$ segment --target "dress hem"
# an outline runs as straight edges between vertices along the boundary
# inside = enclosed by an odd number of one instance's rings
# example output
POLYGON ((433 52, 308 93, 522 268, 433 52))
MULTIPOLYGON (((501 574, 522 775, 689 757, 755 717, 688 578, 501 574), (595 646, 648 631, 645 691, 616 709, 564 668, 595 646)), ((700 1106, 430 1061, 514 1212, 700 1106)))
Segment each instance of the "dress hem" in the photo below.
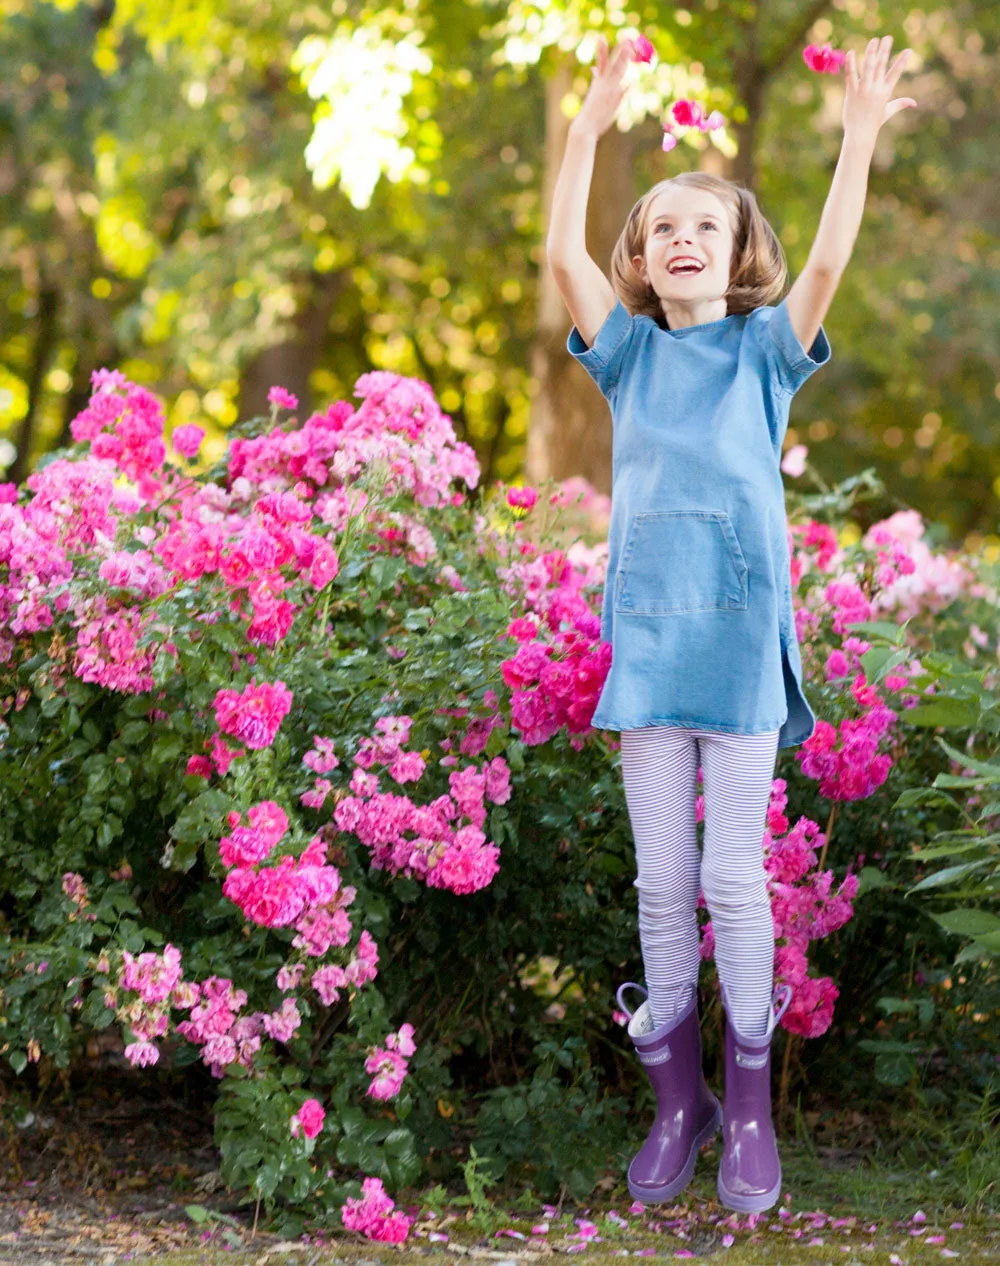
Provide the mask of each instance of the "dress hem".
POLYGON ((625 730, 648 728, 655 726, 667 725, 677 728, 751 736, 761 734, 780 732, 787 720, 787 716, 778 723, 752 729, 743 727, 712 723, 706 724, 689 724, 675 717, 656 718, 624 724, 600 722, 595 716, 590 724, 596 729, 620 731, 625 730))

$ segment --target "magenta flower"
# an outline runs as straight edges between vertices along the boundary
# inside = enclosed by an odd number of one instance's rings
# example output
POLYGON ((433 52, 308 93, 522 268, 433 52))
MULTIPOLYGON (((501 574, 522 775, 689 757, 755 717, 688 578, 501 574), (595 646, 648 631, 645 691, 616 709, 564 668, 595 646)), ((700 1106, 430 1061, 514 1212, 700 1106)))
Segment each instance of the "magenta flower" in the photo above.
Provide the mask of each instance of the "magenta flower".
POLYGON ((325 1111, 319 1101, 314 1098, 309 1098, 303 1103, 298 1112, 291 1119, 291 1132, 294 1137, 304 1134, 306 1138, 315 1138, 321 1131, 325 1118, 325 1111))
POLYGON ((204 429, 194 424, 187 424, 175 428, 171 436, 172 443, 176 451, 185 457, 192 458, 197 454, 205 435, 204 429))
POLYGON ((700 105, 688 99, 682 99, 674 103, 672 110, 673 119, 676 125, 683 127, 699 127, 704 119, 704 114, 700 105))
POLYGON ((829 43, 820 47, 810 44, 803 51, 803 58, 808 67, 815 72, 837 74, 843 67, 846 55, 843 51, 832 49, 829 43))
POLYGON ((370 1239, 383 1242, 400 1243, 406 1240, 413 1220, 400 1211, 392 1212, 395 1204, 384 1190, 381 1178, 366 1178, 362 1185, 363 1195, 361 1199, 347 1198, 341 1212, 342 1221, 347 1229, 360 1232, 370 1239))
POLYGON ((508 488, 506 495, 507 504, 513 509, 525 513, 531 510, 538 500, 538 494, 536 489, 530 486, 508 488))
POLYGON ((268 401, 277 407, 292 410, 296 409, 299 403, 298 399, 294 394, 279 386, 272 386, 269 391, 268 396, 268 401))
POLYGON ((281 721, 290 709, 293 695, 282 680, 272 683, 250 684, 240 693, 232 689, 223 689, 217 692, 214 701, 216 720, 220 730, 241 740, 256 751, 271 746, 281 721))
POLYGON ((654 55, 654 46, 646 36, 639 34, 632 42, 632 60, 635 62, 650 63, 654 55))

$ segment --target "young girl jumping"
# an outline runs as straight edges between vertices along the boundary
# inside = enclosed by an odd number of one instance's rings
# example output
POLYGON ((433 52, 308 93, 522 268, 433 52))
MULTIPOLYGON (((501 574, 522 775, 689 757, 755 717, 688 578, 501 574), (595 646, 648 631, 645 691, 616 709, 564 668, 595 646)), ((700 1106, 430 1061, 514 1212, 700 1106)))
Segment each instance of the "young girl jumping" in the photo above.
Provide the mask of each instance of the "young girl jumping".
POLYGON ((646 988, 624 984, 618 992, 630 1036, 655 1088, 657 1115, 648 1139, 629 1166, 629 1191, 646 1204, 671 1199, 689 1183, 699 1148, 722 1126, 724 1142, 717 1191, 726 1207, 748 1213, 771 1208, 781 1193, 781 1169, 770 1111, 770 1039, 792 996, 787 984, 774 988, 774 931, 761 849, 777 748, 803 743, 816 722, 802 689, 802 667, 791 601, 789 556, 780 461, 792 397, 804 381, 831 357, 821 324, 851 255, 864 207, 867 175, 881 125, 916 101, 891 97, 910 50, 901 52, 890 65, 891 36, 869 42, 860 71, 852 51, 845 58, 844 143, 808 262, 783 300, 788 269, 778 240, 749 191, 717 177, 692 172, 659 182, 634 205, 611 258, 611 283, 588 255, 584 223, 597 141, 611 126, 626 89, 631 44, 623 42, 610 55, 603 40, 589 91, 571 129, 553 200, 546 256, 574 323, 567 345, 610 403, 613 427, 612 511, 601 637, 613 647, 612 663, 592 724, 621 732, 621 773, 636 848, 640 933, 646 988), (724 1106, 710 1092, 702 1076, 697 984, 700 959, 696 904, 703 890, 715 936, 715 956, 726 1022, 724 1106), (704 851, 696 843, 695 786, 699 765, 704 773, 704 851), (622 991, 632 987, 647 995, 633 1015, 622 1001, 622 991))

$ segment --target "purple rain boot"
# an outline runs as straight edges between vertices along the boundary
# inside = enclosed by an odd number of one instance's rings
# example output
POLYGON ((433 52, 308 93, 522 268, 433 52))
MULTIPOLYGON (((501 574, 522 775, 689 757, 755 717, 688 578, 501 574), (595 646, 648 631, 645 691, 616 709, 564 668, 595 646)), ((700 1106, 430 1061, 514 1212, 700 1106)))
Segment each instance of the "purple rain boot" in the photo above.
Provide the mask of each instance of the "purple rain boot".
POLYGON ((636 988, 648 999, 646 990, 630 981, 617 990, 618 1007, 629 1017, 628 1033, 651 1081, 657 1100, 657 1114, 648 1138, 628 1168, 628 1189, 634 1198, 646 1204, 669 1200, 690 1182, 700 1147, 716 1133, 722 1123, 722 1110, 716 1097, 709 1091, 702 1074, 697 989, 693 986, 689 1002, 673 1020, 655 1028, 647 1000, 632 1014, 621 998, 626 988, 636 988))
POLYGON ((773 992, 766 1035, 755 1038, 744 1037, 733 1026, 726 989, 719 982, 726 1019, 725 1036, 725 1078, 723 1120, 723 1154, 718 1173, 717 1190, 723 1205, 735 1211, 749 1213, 764 1211, 776 1204, 781 1190, 781 1169, 771 1111, 771 1077, 770 1046, 774 1031, 792 998, 792 989, 786 984, 778 985, 773 992), (775 1003, 783 993, 785 998, 776 1012, 775 1003))

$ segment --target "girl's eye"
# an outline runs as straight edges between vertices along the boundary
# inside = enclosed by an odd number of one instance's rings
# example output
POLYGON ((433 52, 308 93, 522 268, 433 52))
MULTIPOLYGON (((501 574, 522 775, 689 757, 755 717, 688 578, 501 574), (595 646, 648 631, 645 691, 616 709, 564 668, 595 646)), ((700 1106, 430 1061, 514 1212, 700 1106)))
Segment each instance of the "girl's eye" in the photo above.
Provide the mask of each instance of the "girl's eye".
POLYGON ((705 222, 699 227, 707 227, 713 229, 717 228, 713 222, 705 222))

